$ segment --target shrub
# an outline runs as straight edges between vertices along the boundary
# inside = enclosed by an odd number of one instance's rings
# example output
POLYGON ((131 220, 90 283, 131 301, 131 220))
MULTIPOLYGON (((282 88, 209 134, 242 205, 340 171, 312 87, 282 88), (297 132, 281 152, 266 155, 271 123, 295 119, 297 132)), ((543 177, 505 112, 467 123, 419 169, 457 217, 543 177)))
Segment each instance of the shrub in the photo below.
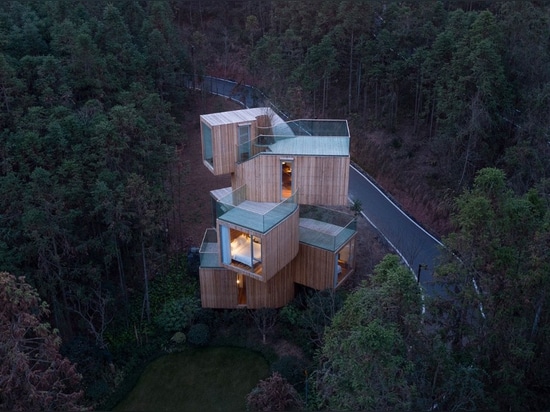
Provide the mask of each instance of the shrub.
POLYGON ((187 336, 188 342, 194 345, 199 346, 204 346, 208 344, 210 339, 210 330, 208 326, 204 323, 200 323, 192 326, 189 331, 187 336))
POLYGON ((194 297, 188 296, 184 296, 184 297, 167 302, 164 306, 160 314, 156 316, 155 321, 158 326, 163 330, 170 333, 182 331, 189 326, 200 309, 198 300, 194 297))
POLYGON ((277 372, 285 379, 290 383, 296 387, 300 387, 304 384, 305 380, 305 371, 307 367, 307 363, 305 361, 294 356, 283 356, 273 363, 271 367, 271 372, 277 372))
POLYGON ((101 379, 95 381, 88 386, 86 390, 86 396, 94 402, 97 402, 105 398, 110 391, 110 386, 105 380, 101 379))
POLYGON ((169 340, 175 344, 181 344, 185 342, 186 340, 186 335, 182 332, 177 332, 172 336, 173 337, 169 340))
POLYGON ((303 403, 296 389, 282 377, 279 373, 275 372, 268 378, 259 382, 259 383, 247 396, 246 400, 247 410, 252 411, 274 411, 299 410, 303 410, 303 403))

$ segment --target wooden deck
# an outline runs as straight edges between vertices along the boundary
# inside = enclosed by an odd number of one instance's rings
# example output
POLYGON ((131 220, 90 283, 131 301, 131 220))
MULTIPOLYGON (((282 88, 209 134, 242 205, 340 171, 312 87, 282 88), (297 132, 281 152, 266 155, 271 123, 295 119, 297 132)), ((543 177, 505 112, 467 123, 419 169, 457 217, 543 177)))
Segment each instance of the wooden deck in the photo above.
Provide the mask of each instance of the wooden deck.
POLYGON ((300 218, 299 228, 304 230, 300 230, 300 242, 330 250, 335 251, 345 244, 350 237, 355 233, 355 230, 348 228, 317 220, 308 218, 300 218))
POLYGON ((293 203, 272 203, 260 202, 244 201, 218 218, 221 220, 241 226, 260 233, 265 233, 286 218, 296 210, 297 205, 293 203))

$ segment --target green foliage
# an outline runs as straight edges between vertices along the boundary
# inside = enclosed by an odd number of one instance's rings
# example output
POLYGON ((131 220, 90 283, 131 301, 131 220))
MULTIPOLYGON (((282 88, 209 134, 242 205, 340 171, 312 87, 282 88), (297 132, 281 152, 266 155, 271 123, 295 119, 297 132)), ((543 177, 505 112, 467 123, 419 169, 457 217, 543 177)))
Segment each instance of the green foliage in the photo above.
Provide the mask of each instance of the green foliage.
POLYGON ((445 264, 438 271, 441 283, 447 290, 448 298, 437 301, 435 313, 446 315, 435 318, 447 338, 451 342, 456 353, 472 359, 472 368, 485 372, 476 375, 497 401, 500 408, 517 408, 530 397, 536 398, 536 394, 529 391, 531 376, 528 372, 533 366, 547 361, 546 355, 535 348, 542 348, 547 331, 540 330, 539 326, 545 316, 541 310, 542 305, 546 305, 549 280, 540 265, 547 257, 545 240, 548 236, 547 215, 540 206, 540 197, 533 189, 523 196, 518 196, 507 187, 504 173, 500 170, 490 168, 479 171, 471 189, 463 193, 457 200, 457 210, 454 217, 459 230, 447 238, 446 243, 461 259, 449 256, 445 264))
POLYGON ((199 302, 195 297, 185 296, 177 299, 171 300, 166 303, 159 314, 155 318, 155 322, 159 328, 166 332, 176 332, 186 330, 190 325, 198 312, 200 307, 199 302))
POLYGON ((350 208, 351 211, 355 213, 354 214, 356 217, 361 214, 362 210, 362 204, 361 200, 357 199, 354 199, 350 208))
POLYGON ((169 340, 175 344, 181 344, 185 342, 187 338, 185 334, 182 332, 177 332, 172 336, 173 337, 169 340))
POLYGON ((185 259, 181 257, 171 259, 167 272, 158 274, 151 283, 150 292, 150 300, 152 313, 158 313, 163 310, 164 305, 168 302, 175 300, 183 296, 196 296, 198 291, 198 284, 196 280, 189 276, 187 272, 185 259))
POLYGON ((315 374, 315 387, 321 407, 332 409, 357 410, 408 410, 412 406, 415 393, 415 384, 412 378, 414 364, 408 357, 408 347, 413 344, 420 327, 421 299, 417 285, 407 268, 401 265, 398 256, 388 255, 376 266, 371 285, 364 284, 348 296, 341 310, 337 312, 325 333, 324 341, 319 356, 319 361, 322 366, 315 374))
POLYGON ((331 320, 335 314, 341 307, 343 303, 343 296, 342 292, 331 289, 320 291, 316 291, 310 290, 297 296, 293 302, 282 308, 279 315, 282 325, 282 332, 285 337, 296 344, 303 350, 306 355, 312 357, 322 344, 325 328, 330 324, 331 320))
POLYGON ((187 335, 189 343, 196 346, 206 346, 209 342, 211 337, 210 334, 210 329, 207 324, 202 323, 198 323, 191 326, 187 335))
POLYGON ((304 359, 289 355, 281 357, 271 364, 271 373, 278 373, 296 388, 299 389, 303 389, 304 387, 308 365, 304 359))

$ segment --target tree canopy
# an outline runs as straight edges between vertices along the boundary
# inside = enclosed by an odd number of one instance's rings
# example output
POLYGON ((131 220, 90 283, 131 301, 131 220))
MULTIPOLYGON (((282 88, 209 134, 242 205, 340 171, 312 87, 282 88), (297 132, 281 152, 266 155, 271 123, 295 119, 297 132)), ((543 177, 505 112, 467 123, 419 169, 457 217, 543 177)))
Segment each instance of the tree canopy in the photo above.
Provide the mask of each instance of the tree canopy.
POLYGON ((347 298, 341 310, 337 312, 325 333, 325 341, 321 350, 319 363, 323 366, 316 373, 316 389, 322 406, 338 410, 408 410, 413 406, 414 384, 410 378, 414 365, 407 357, 408 348, 420 325, 421 304, 420 293, 412 275, 400 262, 396 255, 389 255, 376 267, 372 285, 364 284, 347 298))
POLYGON ((487 388, 500 408, 518 409, 541 396, 538 389, 543 382, 547 382, 548 374, 541 365, 546 363, 548 331, 544 325, 548 323, 548 290, 550 283, 548 263, 549 216, 545 198, 534 189, 521 196, 516 194, 508 187, 503 170, 488 168, 479 171, 471 189, 464 192, 456 201, 457 207, 455 215, 458 230, 446 239, 446 244, 452 253, 438 271, 440 281, 447 291, 446 297, 436 301, 434 321, 441 329, 444 340, 452 343, 456 353, 469 358, 471 362, 485 372, 487 388))
MULTIPOLYGON (((7 409, 71 409, 78 407, 80 378, 71 363, 59 355, 59 337, 75 342, 69 353, 82 359, 93 353, 110 363, 109 349, 130 352, 157 333, 180 333, 203 314, 196 307, 192 280, 184 286, 168 276, 150 285, 150 281, 162 272, 185 271, 168 265, 167 229, 171 187, 168 174, 176 147, 186 136, 176 120, 191 104, 181 76, 211 74, 257 85, 294 117, 348 117, 352 130, 383 130, 395 138, 390 144, 399 146, 398 132, 411 134, 413 143, 403 159, 404 163, 424 148, 433 172, 423 177, 439 190, 439 199, 457 196, 453 217, 454 231, 445 240, 450 255, 437 270, 446 298, 426 305, 426 316, 413 278, 394 256, 382 261, 371 278, 341 304, 340 296, 321 293, 312 296, 304 316, 295 322, 319 350, 315 386, 318 407, 366 409, 457 408, 548 409, 544 396, 550 388, 548 336, 549 239, 549 158, 550 4, 546 1, 458 1, 270 0, 198 2, 193 0, 151 1, 32 0, 0 2, 0 269, 3 327, 3 362, 1 406, 7 409)), ((370 141, 353 137, 351 144, 354 158, 369 150, 370 141)), ((96 357, 81 363, 98 366, 96 357)), ((103 373, 97 366, 88 375, 103 373)))
POLYGON ((24 277, 17 277, 5 272, 0 272, 0 354, 2 360, 0 367, 0 408, 4 410, 20 411, 37 410, 76 410, 81 409, 82 390, 79 386, 81 378, 73 364, 59 353, 61 341, 56 330, 52 330, 46 319, 49 313, 48 305, 40 299, 36 290, 27 283, 24 277))

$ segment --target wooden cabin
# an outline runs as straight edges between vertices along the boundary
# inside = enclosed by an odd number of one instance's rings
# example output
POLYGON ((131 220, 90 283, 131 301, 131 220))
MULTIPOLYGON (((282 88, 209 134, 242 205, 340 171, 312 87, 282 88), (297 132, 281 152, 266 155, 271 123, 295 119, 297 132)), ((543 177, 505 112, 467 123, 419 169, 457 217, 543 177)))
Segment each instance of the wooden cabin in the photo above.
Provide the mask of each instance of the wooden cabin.
POLYGON ((320 206, 348 206, 349 156, 349 130, 346 120, 300 120, 285 122, 269 108, 256 108, 204 115, 200 116, 203 164, 215 175, 231 174, 231 187, 212 191, 215 227, 207 229, 200 249, 201 263, 199 270, 202 306, 211 308, 262 307, 281 307, 293 299, 295 284, 301 284, 318 290, 337 287, 354 271, 356 226, 353 216, 320 206))

